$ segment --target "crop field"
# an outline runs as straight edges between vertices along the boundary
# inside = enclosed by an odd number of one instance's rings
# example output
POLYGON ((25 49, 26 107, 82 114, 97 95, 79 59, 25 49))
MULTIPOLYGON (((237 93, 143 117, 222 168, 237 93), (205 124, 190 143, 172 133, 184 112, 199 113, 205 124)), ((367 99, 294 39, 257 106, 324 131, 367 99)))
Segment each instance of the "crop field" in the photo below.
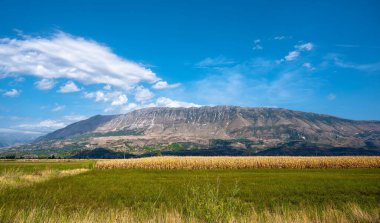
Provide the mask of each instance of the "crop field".
POLYGON ((154 169, 238 169, 271 168, 293 168, 298 169, 321 168, 380 168, 380 157, 370 156, 363 156, 317 157, 288 157, 284 156, 280 157, 231 157, 224 156, 216 157, 181 157, 170 156, 166 157, 154 157, 134 159, 125 159, 101 161, 97 162, 96 166, 101 169, 118 168, 131 168, 154 169))
POLYGON ((157 157, 140 159, 118 160, 0 160, 0 222, 220 222, 380 222, 380 168, 379 157, 213 157, 157 157))

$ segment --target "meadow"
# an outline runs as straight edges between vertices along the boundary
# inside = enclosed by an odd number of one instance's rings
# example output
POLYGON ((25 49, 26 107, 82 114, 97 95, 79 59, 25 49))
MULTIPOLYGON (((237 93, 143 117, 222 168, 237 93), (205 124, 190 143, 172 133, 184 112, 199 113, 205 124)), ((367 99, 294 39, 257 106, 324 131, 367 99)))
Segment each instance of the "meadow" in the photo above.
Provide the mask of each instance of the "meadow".
POLYGON ((199 157, 195 158, 185 157, 180 165, 177 157, 158 157, 152 158, 121 160, 38 160, 0 161, 0 183, 7 186, 0 187, 0 222, 380 222, 380 178, 379 157, 334 158, 339 165, 331 166, 333 162, 323 157, 305 161, 302 157, 295 157, 293 166, 282 160, 290 160, 282 157, 263 157, 260 161, 241 158, 234 159, 226 157, 199 157), (5 184, 16 174, 18 179, 12 184, 5 184), (31 180, 25 183, 25 179, 44 176, 39 180, 31 180), (198 168, 188 166, 194 162, 198 160, 198 168), (144 169, 141 163, 155 164, 144 169), (274 166, 276 158, 280 166, 274 166))

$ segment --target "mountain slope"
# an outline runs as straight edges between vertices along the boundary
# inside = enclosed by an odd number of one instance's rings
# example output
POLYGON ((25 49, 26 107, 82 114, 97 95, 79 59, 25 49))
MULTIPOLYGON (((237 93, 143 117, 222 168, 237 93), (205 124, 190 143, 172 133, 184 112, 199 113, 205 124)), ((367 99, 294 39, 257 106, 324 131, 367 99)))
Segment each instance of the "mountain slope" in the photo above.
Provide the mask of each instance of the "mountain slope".
POLYGON ((269 149, 281 149, 282 153, 288 153, 282 148, 288 148, 290 143, 292 148, 314 150, 310 148, 325 149, 363 149, 377 151, 380 147, 380 121, 354 121, 327 115, 295 111, 277 108, 258 108, 227 106, 217 106, 215 107, 185 108, 147 108, 134 111, 126 114, 109 116, 97 116, 78 122, 39 138, 32 146, 56 148, 65 148, 69 146, 89 148, 105 147, 115 150, 126 150, 136 153, 144 153, 156 150, 164 151, 169 150, 202 149, 220 148, 229 149, 248 150, 252 153, 257 153, 269 149))

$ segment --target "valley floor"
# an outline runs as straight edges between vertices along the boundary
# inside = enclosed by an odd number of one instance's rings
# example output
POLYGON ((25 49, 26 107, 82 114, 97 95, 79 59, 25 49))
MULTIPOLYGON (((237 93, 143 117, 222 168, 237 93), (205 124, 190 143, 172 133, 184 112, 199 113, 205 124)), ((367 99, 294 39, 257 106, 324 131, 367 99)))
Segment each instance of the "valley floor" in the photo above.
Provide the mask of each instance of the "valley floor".
POLYGON ((332 169, 259 169, 187 170, 123 169, 119 168, 109 169, 98 169, 93 160, 76 160, 8 161, 2 160, 0 164, 0 222, 168 222, 312 222, 380 222, 380 168, 332 169))

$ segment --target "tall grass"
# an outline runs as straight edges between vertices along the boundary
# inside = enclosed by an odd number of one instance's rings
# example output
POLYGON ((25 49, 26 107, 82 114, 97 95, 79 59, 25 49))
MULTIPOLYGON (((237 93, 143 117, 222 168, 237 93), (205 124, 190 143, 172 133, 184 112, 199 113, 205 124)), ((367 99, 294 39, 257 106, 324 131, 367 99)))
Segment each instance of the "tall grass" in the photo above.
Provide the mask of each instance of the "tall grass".
POLYGON ((199 157, 182 157, 169 156, 165 157, 155 157, 132 159, 106 160, 96 162, 96 167, 101 169, 122 168, 162 169, 237 169, 260 168, 295 168, 299 169, 318 168, 380 168, 380 157, 362 156, 315 157, 288 157, 284 156, 278 157, 199 157))
POLYGON ((51 169, 41 170, 37 170, 31 173, 25 172, 18 169, 7 169, 3 170, 0 174, 0 190, 11 187, 29 186, 33 184, 45 181, 56 177, 60 177, 76 175, 85 172, 89 170, 87 169, 82 168, 78 169, 58 170, 51 169))
POLYGON ((272 223, 308 223, 312 222, 319 223, 376 223, 380 222, 379 210, 364 210, 354 204, 347 204, 345 210, 337 209, 333 207, 326 207, 321 210, 315 209, 301 209, 297 211, 289 211, 285 209, 279 209, 275 211, 270 211, 258 212, 252 209, 248 215, 242 216, 233 215, 228 218, 220 218, 216 215, 209 218, 200 218, 197 216, 192 216, 186 215, 174 210, 169 210, 161 209, 148 216, 140 211, 125 209, 104 209, 100 210, 90 209, 86 209, 68 212, 57 209, 42 207, 29 209, 11 210, 0 208, 0 222, 5 223, 31 223, 29 222, 40 223, 46 222, 53 223, 104 223, 102 222, 113 223, 155 222, 196 223, 217 223, 222 222, 230 223, 243 222, 272 223))

